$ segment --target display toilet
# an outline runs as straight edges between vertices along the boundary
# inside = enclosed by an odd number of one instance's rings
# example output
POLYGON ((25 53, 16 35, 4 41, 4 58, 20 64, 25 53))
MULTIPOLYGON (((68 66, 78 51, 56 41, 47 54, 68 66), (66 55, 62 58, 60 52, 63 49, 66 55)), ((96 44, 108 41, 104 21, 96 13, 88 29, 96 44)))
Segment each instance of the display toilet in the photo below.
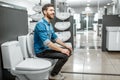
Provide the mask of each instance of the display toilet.
MULTIPOLYGON (((8 41, 10 42, 6 42, 1 45, 2 54, 3 64, 3 68, 6 69, 11 72, 11 74, 15 75, 16 76, 16 80, 43 80, 47 77, 45 76, 48 76, 50 69, 51 71, 52 64, 51 62, 45 59, 39 58, 29 58, 29 55, 28 54, 23 54, 23 50, 21 50, 22 45, 21 47, 20 45, 21 45, 19 41, 8 41)), ((24 39, 19 38, 22 40, 24 39)), ((27 53, 27 51, 25 52, 27 53)))
MULTIPOLYGON (((36 57, 35 53, 34 52, 33 43, 34 43, 33 39, 34 35, 33 37, 34 34, 33 33, 29 33, 26 35, 18 36, 18 40, 20 44, 23 55, 24 59, 28 58, 32 58, 35 59, 33 58, 38 59, 44 59, 50 61, 52 63, 51 68, 49 72, 50 73, 50 72, 53 68, 58 60, 58 59, 42 58, 40 58, 36 57)), ((46 80, 48 79, 49 75, 49 74, 48 74, 45 79, 46 80)))
MULTIPOLYGON (((36 56, 34 52, 33 43, 34 43, 33 38, 33 33, 29 33, 26 35, 18 36, 18 40, 20 44, 21 48, 24 58, 35 58, 42 59, 37 57, 36 56)), ((42 58, 43 59, 50 61, 52 63, 51 70, 53 68, 56 63, 58 59, 42 58)))

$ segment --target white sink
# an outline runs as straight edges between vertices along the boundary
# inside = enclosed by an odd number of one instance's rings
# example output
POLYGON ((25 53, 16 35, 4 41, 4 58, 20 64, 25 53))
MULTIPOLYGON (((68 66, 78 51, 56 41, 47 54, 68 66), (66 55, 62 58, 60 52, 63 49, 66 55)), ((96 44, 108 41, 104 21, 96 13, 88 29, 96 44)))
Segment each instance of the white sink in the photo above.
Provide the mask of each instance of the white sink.
POLYGON ((56 29, 61 30, 67 30, 70 26, 71 25, 70 22, 56 22, 55 27, 56 29))
POLYGON ((59 13, 56 13, 56 17, 61 20, 65 20, 69 18, 70 17, 70 13, 61 12, 57 12, 59 13))
POLYGON ((38 13, 37 13, 35 14, 34 14, 30 16, 32 19, 32 20, 36 21, 40 21, 38 20, 42 19, 43 15, 38 13))
POLYGON ((55 32, 58 37, 58 38, 64 42, 70 39, 71 35, 71 32, 69 31, 65 31, 63 32, 55 32))
POLYGON ((36 4, 33 8, 34 11, 37 12, 42 12, 42 6, 38 4, 36 4))
MULTIPOLYGON (((65 42, 66 45, 72 47, 72 43, 70 42, 65 42)), ((54 44, 61 47, 62 47, 62 46, 56 43, 54 44)))

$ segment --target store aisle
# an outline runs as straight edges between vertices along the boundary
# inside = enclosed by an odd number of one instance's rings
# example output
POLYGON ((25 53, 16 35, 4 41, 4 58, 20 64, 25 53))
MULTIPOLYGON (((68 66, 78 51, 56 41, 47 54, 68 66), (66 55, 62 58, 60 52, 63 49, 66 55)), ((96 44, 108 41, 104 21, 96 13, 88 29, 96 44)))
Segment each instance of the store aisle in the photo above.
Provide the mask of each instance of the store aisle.
POLYGON ((65 65, 62 70, 62 71, 66 77, 66 80, 119 80, 120 78, 120 53, 118 52, 102 52, 101 49, 101 38, 97 36, 96 32, 92 31, 81 31, 77 33, 76 38, 76 42, 75 40, 76 45, 73 55, 71 56, 69 60, 65 65))

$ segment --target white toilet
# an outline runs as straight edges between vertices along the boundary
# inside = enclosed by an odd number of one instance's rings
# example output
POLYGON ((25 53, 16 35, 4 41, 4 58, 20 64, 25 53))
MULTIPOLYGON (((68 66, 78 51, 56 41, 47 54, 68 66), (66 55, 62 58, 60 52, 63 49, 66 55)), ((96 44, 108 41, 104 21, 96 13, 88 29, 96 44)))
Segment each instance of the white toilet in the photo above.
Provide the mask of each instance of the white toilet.
MULTIPOLYGON (((49 73, 50 68, 51 70, 52 63, 49 61, 44 59, 38 58, 29 58, 29 55, 25 54, 24 55, 22 51, 24 50, 21 51, 20 44, 18 41, 8 41, 10 42, 6 42, 1 45, 2 54, 3 64, 4 69, 5 69, 9 70, 12 74, 16 76, 16 80, 44 80, 49 73)), ((23 40, 22 38, 21 40, 23 40)), ((27 54, 27 51, 26 52, 27 54)))
MULTIPOLYGON (((24 59, 28 58, 37 59, 41 59, 50 61, 52 65, 51 64, 51 68, 49 72, 50 73, 50 72, 53 68, 58 60, 58 59, 42 58, 40 58, 36 57, 35 52, 34 54, 33 42, 34 44, 33 38, 33 36, 34 38, 33 33, 29 33, 26 35, 18 36, 18 40, 20 44, 23 55, 24 59)), ((48 74, 45 79, 46 80, 48 79, 49 75, 49 74, 48 74)), ((43 64, 44 64, 44 63, 43 62, 43 64)))
MULTIPOLYGON (((18 40, 20 44, 22 51, 24 59, 29 58, 37 58, 39 57, 36 57, 35 52, 34 54, 33 42, 34 44, 33 37, 33 33, 29 33, 26 35, 18 36, 18 40)), ((51 70, 53 68, 56 63, 58 59, 42 58, 43 59, 50 61, 52 63, 51 70)), ((39 58, 39 59, 40 59, 41 58, 39 58)))

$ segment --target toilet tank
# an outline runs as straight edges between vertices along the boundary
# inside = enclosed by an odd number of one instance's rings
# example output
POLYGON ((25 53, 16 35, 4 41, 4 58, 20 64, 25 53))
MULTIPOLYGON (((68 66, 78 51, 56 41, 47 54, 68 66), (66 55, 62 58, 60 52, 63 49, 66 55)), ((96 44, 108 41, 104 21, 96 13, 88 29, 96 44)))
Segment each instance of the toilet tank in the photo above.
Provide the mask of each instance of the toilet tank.
POLYGON ((10 42, 6 42, 1 45, 2 54, 3 64, 3 68, 6 69, 11 69, 15 68, 16 65, 22 61, 23 61, 23 56, 21 51, 20 46, 18 41, 8 41, 10 42))

